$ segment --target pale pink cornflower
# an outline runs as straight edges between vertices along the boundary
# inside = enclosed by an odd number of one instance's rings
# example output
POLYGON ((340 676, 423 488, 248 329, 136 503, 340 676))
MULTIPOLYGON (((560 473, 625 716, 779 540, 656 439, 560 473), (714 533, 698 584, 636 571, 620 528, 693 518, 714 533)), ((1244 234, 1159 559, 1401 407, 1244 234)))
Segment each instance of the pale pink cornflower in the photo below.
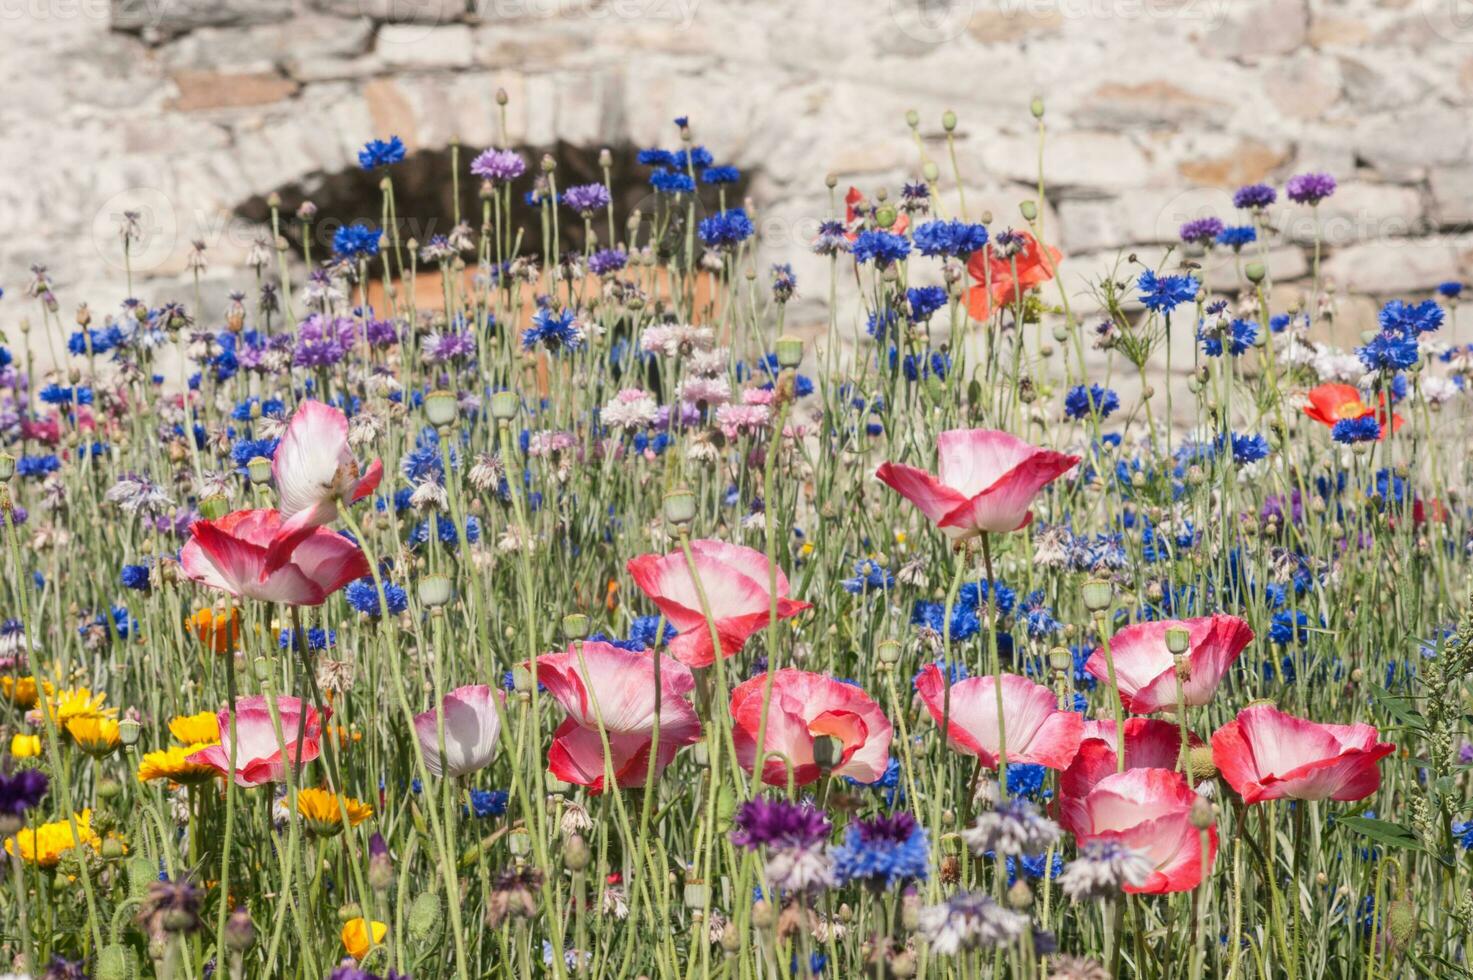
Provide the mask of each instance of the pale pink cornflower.
POLYGON ((646 428, 655 422, 659 408, 655 399, 650 393, 638 388, 627 388, 618 392, 602 409, 601 418, 604 423, 612 428, 634 431, 646 428))
POLYGON ((529 438, 527 454, 532 457, 545 457, 560 453, 574 447, 578 444, 577 437, 570 432, 557 430, 547 430, 532 433, 529 438))
POLYGON ((708 406, 722 406, 731 400, 731 389, 728 380, 720 375, 715 377, 696 377, 688 378, 680 385, 679 396, 682 402, 693 404, 704 403, 708 406))
POLYGON ((742 435, 750 435, 763 431, 769 426, 771 419, 771 409, 765 405, 725 405, 717 410, 715 421, 717 425, 728 439, 734 439, 742 435))

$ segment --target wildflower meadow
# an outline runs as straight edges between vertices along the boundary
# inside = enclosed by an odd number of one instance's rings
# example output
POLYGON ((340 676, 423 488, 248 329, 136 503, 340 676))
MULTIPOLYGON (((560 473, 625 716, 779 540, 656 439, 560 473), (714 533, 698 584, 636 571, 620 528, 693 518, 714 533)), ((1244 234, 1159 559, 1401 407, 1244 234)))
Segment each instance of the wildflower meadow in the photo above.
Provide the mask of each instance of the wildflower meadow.
MULTIPOLYGON (((27 978, 731 978, 1385 978, 1469 976, 1473 632, 1467 411, 1473 347, 1458 345, 1459 283, 1385 302, 1376 327, 1342 350, 1325 341, 1337 304, 1318 267, 1296 292, 1274 288, 1267 255, 1284 220, 1314 221, 1337 182, 1324 172, 1239 189, 1231 213, 1196 218, 1153 261, 1127 254, 1089 287, 1101 315, 1077 316, 1047 224, 1047 114, 1035 100, 1039 183, 1007 216, 970 210, 949 142, 916 137, 912 180, 888 189, 827 180, 829 206, 802 241, 828 268, 805 281, 764 255, 760 204, 737 197, 742 174, 683 117, 623 175, 605 153, 601 181, 565 181, 555 158, 515 145, 455 150, 442 180, 458 190, 445 234, 414 241, 398 219, 394 183, 406 146, 366 135, 359 162, 380 188, 378 214, 324 215, 308 200, 268 200, 272 229, 229 296, 211 296, 200 242, 182 295, 66 296, 41 265, 0 297, 0 562, 1 971, 27 978), (827 327, 793 334, 784 315, 794 296, 826 299, 827 327), (1202 263, 1228 257, 1233 287, 1208 289, 1202 263), (621 212, 617 185, 649 182, 640 210, 621 212)), ((125 213, 112 242, 125 269, 141 232, 125 213)))

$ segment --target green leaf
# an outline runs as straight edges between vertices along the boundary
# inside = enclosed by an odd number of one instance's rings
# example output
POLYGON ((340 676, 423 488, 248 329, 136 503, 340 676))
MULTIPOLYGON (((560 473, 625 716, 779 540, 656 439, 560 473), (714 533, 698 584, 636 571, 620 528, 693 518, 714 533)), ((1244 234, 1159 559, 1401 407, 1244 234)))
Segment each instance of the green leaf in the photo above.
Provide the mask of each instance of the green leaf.
POLYGON ((1392 847, 1429 853, 1420 839, 1411 831, 1397 824, 1377 819, 1364 817, 1336 817, 1336 823, 1371 839, 1392 847))
POLYGON ((1373 689, 1370 692, 1374 701, 1390 715, 1404 725, 1421 732, 1426 732, 1428 727, 1425 717, 1419 712, 1415 710, 1405 698, 1392 696, 1373 689))

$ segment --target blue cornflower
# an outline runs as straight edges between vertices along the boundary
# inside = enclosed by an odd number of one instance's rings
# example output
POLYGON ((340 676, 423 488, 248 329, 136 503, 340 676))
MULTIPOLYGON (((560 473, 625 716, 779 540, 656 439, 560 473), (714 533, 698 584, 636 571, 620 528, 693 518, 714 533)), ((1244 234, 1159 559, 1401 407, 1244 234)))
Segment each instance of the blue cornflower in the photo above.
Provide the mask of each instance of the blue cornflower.
POLYGON ((1257 337, 1257 323, 1244 319, 1235 319, 1225 328, 1221 326, 1209 327, 1205 323, 1199 327, 1197 335, 1205 355, 1219 358, 1224 352, 1224 341, 1227 340, 1226 349, 1231 356, 1239 356, 1251 348, 1257 337))
POLYGON ((650 148, 639 151, 636 158, 639 164, 652 167, 667 168, 674 166, 676 156, 670 151, 659 148, 650 148))
POLYGON ((1437 292, 1442 296, 1449 299, 1454 299, 1458 298, 1463 290, 1464 286, 1461 282, 1455 281, 1447 281, 1440 283, 1437 287, 1437 292))
POLYGON ((540 345, 553 352, 578 350, 583 344, 582 332, 576 327, 574 314, 571 310, 555 311, 550 307, 544 305, 533 316, 531 326, 522 333, 521 341, 524 350, 532 350, 540 345))
POLYGON ((676 152, 673 156, 673 166, 682 170, 689 168, 700 169, 712 166, 714 162, 714 156, 703 146, 697 145, 676 152))
POLYGON ((366 171, 371 171, 400 162, 405 158, 406 148, 399 136, 395 135, 386 141, 375 139, 365 144, 358 153, 358 160, 362 169, 366 171))
POLYGON ((34 476, 44 476, 59 469, 60 462, 57 456, 53 454, 43 455, 22 455, 16 462, 16 474, 21 477, 34 476))
POLYGON ((866 328, 868 334, 878 342, 883 342, 887 336, 889 328, 898 324, 898 314, 892 309, 887 308, 870 313, 867 319, 866 328))
POLYGON ((1112 390, 1093 383, 1087 390, 1084 385, 1076 385, 1067 392, 1064 402, 1065 417, 1072 419, 1080 419, 1090 416, 1093 411, 1097 412, 1101 419, 1106 418, 1119 408, 1120 402, 1117 393, 1112 390))
POLYGON ((1473 850, 1473 821, 1454 821, 1451 825, 1451 830, 1459 845, 1465 850, 1473 850))
MULTIPOLYGON (((436 515, 434 519, 438 540, 447 545, 457 545, 459 540, 459 531, 453 520, 448 517, 436 515)), ((466 518, 464 529, 467 543, 476 543, 480 536, 480 521, 472 514, 466 518)), ((423 544, 429 540, 429 520, 418 523, 411 533, 410 542, 415 545, 423 544)))
POLYGON ((698 226, 698 232, 703 244, 708 248, 729 251, 753 235, 755 229, 745 211, 740 208, 733 208, 719 213, 701 221, 698 226))
POLYGON ((853 243, 851 250, 857 263, 863 264, 873 261, 878 268, 886 268, 896 262, 906 258, 910 250, 910 241, 902 236, 883 231, 867 230, 859 234, 853 243))
POLYGON ((1249 464, 1266 458, 1270 452, 1270 447, 1265 437, 1260 434, 1245 434, 1231 433, 1232 456, 1235 462, 1242 464, 1249 464))
POLYGON ((873 591, 888 591, 895 586, 895 578, 888 570, 868 558, 855 563, 854 568, 855 575, 841 582, 844 589, 851 594, 861 594, 873 591))
POLYGON ((938 310, 946 305, 948 298, 945 288, 940 286, 910 287, 906 294, 910 309, 909 318, 912 323, 924 323, 938 310))
POLYGON ((146 566, 133 564, 124 564, 121 570, 121 582, 125 588, 141 591, 149 591, 149 571, 146 566))
POLYGON ((1216 244, 1239 251, 1247 245, 1256 241, 1257 237, 1256 229, 1252 225, 1226 226, 1217 235, 1216 244))
POLYGON ((278 439, 243 439, 236 440, 231 449, 231 459, 237 468, 244 469, 251 460, 258 457, 269 459, 273 459, 278 445, 278 439))
POLYGON ((1369 371, 1395 371, 1409 369, 1416 364, 1419 356, 1417 340, 1413 337, 1384 333, 1379 334, 1367 344, 1355 351, 1369 371))
POLYGON ((379 253, 379 232, 364 222, 359 221, 339 228, 334 235, 333 247, 336 254, 346 259, 371 258, 379 253))
POLYGON ((1147 309, 1159 313, 1169 314, 1177 306, 1194 300, 1200 288, 1200 284, 1196 278, 1190 275, 1170 276, 1158 276, 1153 270, 1147 269, 1140 274, 1137 280, 1137 287, 1140 293, 1140 300, 1147 309))
POLYGON ((1292 642, 1305 643, 1308 638, 1308 626, 1309 620, 1307 614, 1301 610, 1280 610, 1273 615, 1269 631, 1269 638, 1272 643, 1282 646, 1292 642))
MULTIPOLYGON (((957 604, 977 609, 986 605, 993 590, 988 580, 965 582, 958 592, 957 604)), ((1010 614, 1016 604, 1016 591, 1002 582, 997 582, 995 599, 997 612, 1002 615, 1010 614)))
POLYGON ((1350 444, 1380 440, 1381 434, 1381 426, 1373 412, 1357 418, 1337 420, 1331 430, 1331 438, 1339 443, 1350 444))
POLYGON ((629 640, 639 644, 642 649, 649 649, 665 645, 677 635, 677 631, 670 622, 657 615, 639 616, 631 623, 629 631, 629 640), (657 637, 657 628, 663 619, 664 624, 657 637))
POLYGON ((1014 798, 1021 796, 1033 797, 1041 792, 1047 770, 1043 765, 1012 763, 1007 766, 1007 785, 1009 797, 1014 798))
POLYGON ((927 877, 929 862, 927 835, 909 812, 903 812, 857 821, 847 827, 844 843, 834 850, 835 870, 841 882, 859 881, 878 888, 889 887, 911 880, 922 880, 927 877))
POLYGON ((986 245, 988 241, 988 231, 984 225, 967 223, 959 220, 933 220, 917 227, 912 234, 916 248, 923 256, 945 256, 965 258, 986 245))
POLYGON ((1405 337, 1415 337, 1421 334, 1437 330, 1442 325, 1445 315, 1444 309, 1433 300, 1425 300, 1416 304, 1409 304, 1401 300, 1392 300, 1385 304, 1378 317, 1383 332, 1398 334, 1405 337))
POLYGON ((650 177, 650 183, 657 192, 668 194, 691 193, 695 188, 694 182, 689 174, 674 170, 660 169, 653 172, 650 177))
POLYGON ((486 790, 470 789, 468 795, 470 803, 469 808, 476 818, 485 818, 502 815, 506 812, 509 801, 509 795, 506 791, 496 790, 486 790))
POLYGON ((703 183, 715 185, 736 183, 740 178, 740 172, 737 167, 728 165, 707 167, 701 174, 701 179, 703 183))
MULTIPOLYGON (((926 354, 914 354, 906 355, 902 363, 902 371, 907 380, 913 382, 927 376, 933 376, 944 380, 951 367, 951 359, 945 352, 933 351, 926 354)), ((898 353, 893 347, 890 353, 892 366, 898 353)))
MULTIPOLYGON (((380 606, 377 589, 371 576, 356 580, 348 584, 344 591, 345 599, 355 611, 375 617, 380 614, 380 606)), ((403 588, 385 580, 383 584, 384 595, 389 612, 397 614, 407 608, 408 600, 407 593, 403 588)))
MULTIPOLYGON (((336 631, 329 631, 316 627, 308 629, 305 633, 306 645, 307 649, 317 651, 328 649, 336 645, 336 631)), ((297 640, 297 633, 291 629, 282 629, 279 634, 278 642, 281 649, 297 649, 300 645, 297 640)))

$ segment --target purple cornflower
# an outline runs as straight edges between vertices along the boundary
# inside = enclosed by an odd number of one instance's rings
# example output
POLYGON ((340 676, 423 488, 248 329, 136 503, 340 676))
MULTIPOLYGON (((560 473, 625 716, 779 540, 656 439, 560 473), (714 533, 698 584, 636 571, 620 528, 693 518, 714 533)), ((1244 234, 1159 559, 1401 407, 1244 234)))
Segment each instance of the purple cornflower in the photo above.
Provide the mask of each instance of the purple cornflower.
POLYGON ((293 364, 303 367, 322 367, 334 365, 341 361, 353 344, 355 333, 355 324, 353 320, 343 317, 330 319, 321 314, 313 314, 299 325, 293 356, 293 364))
POLYGON ((1233 199, 1234 207, 1244 210, 1262 210, 1276 202, 1277 193, 1272 186, 1261 183, 1242 186, 1235 193, 1233 199))
POLYGON ((735 827, 730 834, 731 842, 737 846, 753 850, 763 846, 787 848, 809 848, 825 841, 833 828, 823 811, 808 803, 795 803, 780 799, 758 797, 739 807, 733 822, 735 827))
POLYGON ((595 252, 589 257, 588 268, 594 275, 605 276, 624 269, 628 261, 627 253, 623 249, 605 248, 595 252))
POLYGON ((1205 217, 1186 222, 1179 228, 1179 235, 1182 241, 1186 243, 1206 246, 1214 242, 1218 236, 1224 231, 1224 223, 1216 217, 1205 217))
POLYGON ((471 335, 452 332, 434 333, 427 336, 424 346, 424 358, 431 363, 441 363, 459 358, 469 358, 475 355, 476 349, 475 340, 471 335))
POLYGON ((390 320, 369 319, 365 322, 364 329, 365 337, 370 347, 381 348, 391 346, 398 342, 398 332, 394 322, 390 320))
POLYGON ((23 770, 11 776, 0 775, 0 831, 11 833, 14 829, 6 829, 6 824, 18 825, 23 821, 27 811, 37 806, 48 790, 49 781, 45 774, 37 770, 23 770))
POLYGON ((493 182, 508 182, 522 175, 526 168, 525 160, 514 151, 491 148, 484 151, 475 157, 470 166, 471 174, 493 182))
POLYGON ((1291 177, 1286 186, 1286 193, 1290 200, 1301 204, 1316 205, 1333 194, 1337 186, 1335 179, 1329 174, 1321 172, 1311 172, 1291 177))
POLYGON ((568 188, 561 196, 562 202, 585 218, 610 204, 611 198, 608 190, 603 184, 589 183, 568 188))

